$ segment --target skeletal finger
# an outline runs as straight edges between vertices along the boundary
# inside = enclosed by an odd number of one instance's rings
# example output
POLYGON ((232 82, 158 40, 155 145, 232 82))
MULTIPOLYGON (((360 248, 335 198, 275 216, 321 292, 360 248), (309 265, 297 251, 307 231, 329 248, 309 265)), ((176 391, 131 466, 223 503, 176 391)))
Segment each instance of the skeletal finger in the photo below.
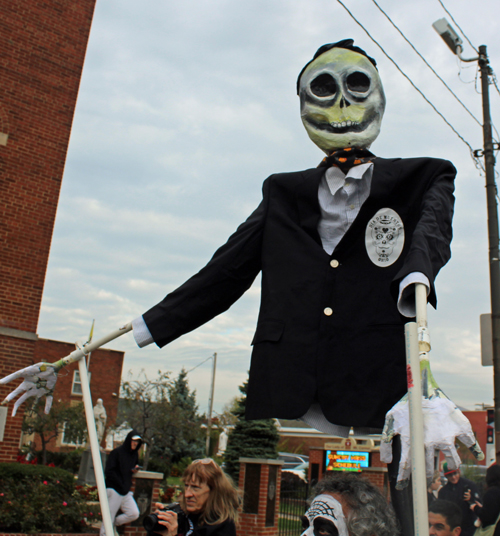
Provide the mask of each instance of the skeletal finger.
POLYGON ((456 469, 460 468, 461 460, 458 454, 454 445, 448 445, 448 448, 441 449, 443 453, 446 458, 450 469, 456 469))
POLYGON ((12 416, 15 416, 17 410, 22 403, 28 398, 35 395, 35 391, 34 393, 32 388, 30 390, 23 394, 16 402, 13 409, 12 416))
POLYGON ((5 397, 5 401, 8 402, 10 401, 14 398, 19 394, 25 391, 26 391, 26 387, 24 383, 23 381, 23 383, 5 397))
POLYGON ((473 445, 469 447, 469 449, 474 456, 480 461, 484 459, 486 457, 485 456, 480 446, 477 441, 473 445))
POLYGON ((52 395, 48 395, 46 398, 46 402, 44 412, 46 413, 44 414, 49 414, 52 404, 53 400, 53 396, 52 395))
POLYGON ((24 373, 25 369, 23 369, 9 375, 5 377, 0 379, 0 384, 4 384, 8 383, 13 380, 24 376, 24 373))

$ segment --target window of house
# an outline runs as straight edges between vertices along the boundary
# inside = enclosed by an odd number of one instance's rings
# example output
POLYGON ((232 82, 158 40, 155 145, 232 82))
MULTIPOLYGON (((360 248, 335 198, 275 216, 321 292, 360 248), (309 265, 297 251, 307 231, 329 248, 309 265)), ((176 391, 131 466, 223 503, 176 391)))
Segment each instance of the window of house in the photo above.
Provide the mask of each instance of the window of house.
POLYGON ((61 444, 63 445, 74 446, 76 447, 85 445, 85 441, 79 442, 76 443, 69 440, 67 436, 66 429, 66 423, 63 423, 63 428, 62 433, 61 444))
MULTIPOLYGON (((75 369, 73 377, 73 381, 71 393, 73 395, 83 395, 81 383, 80 373, 77 369, 76 371, 75 369)), ((88 373, 89 382, 90 384, 91 377, 91 373, 88 373)))

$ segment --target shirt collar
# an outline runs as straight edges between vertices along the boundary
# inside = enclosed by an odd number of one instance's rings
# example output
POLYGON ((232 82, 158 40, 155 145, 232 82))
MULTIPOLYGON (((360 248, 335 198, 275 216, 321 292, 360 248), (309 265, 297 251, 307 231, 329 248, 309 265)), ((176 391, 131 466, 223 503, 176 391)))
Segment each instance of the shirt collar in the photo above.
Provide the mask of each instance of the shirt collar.
POLYGON ((355 166, 354 166, 348 170, 347 174, 343 173, 339 167, 332 166, 327 169, 324 176, 329 189, 333 196, 340 188, 344 186, 346 179, 350 178, 360 180, 371 175, 373 167, 373 163, 372 162, 355 166))

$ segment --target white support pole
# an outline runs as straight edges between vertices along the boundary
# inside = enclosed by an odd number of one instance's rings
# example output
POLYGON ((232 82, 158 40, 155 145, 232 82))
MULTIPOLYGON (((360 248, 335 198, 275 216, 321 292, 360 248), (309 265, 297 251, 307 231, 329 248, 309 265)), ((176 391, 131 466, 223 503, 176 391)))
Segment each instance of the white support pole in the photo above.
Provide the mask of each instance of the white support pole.
MULTIPOLYGON (((78 362, 87 426, 90 445, 101 510, 103 522, 107 536, 113 536, 114 532, 107 495, 103 469, 96 429, 89 383, 85 359, 80 358, 78 362)), ((90 343, 85 349, 91 346, 90 343)), ((96 344, 101 341, 96 341, 96 344)))
POLYGON ((82 357, 87 355, 93 351, 113 340, 132 330, 132 324, 131 322, 101 338, 96 341, 86 344, 83 348, 79 348, 70 353, 69 355, 54 363, 57 370, 71 363, 81 360, 82 357))
POLYGON ((418 344, 418 332, 416 323, 411 322, 405 325, 405 335, 408 372, 408 388, 410 423, 411 463, 412 469, 413 506, 414 518, 414 536, 428 536, 428 516, 427 493, 425 466, 424 435, 422 405, 422 393, 418 344))
POLYGON ((430 351, 431 347, 427 321, 427 288, 424 284, 416 283, 415 288, 416 321, 418 326, 418 339, 419 353, 422 354, 430 351))
POLYGON ((209 409, 207 421, 207 425, 206 448, 206 456, 208 457, 210 453, 210 438, 211 426, 213 407, 214 394, 215 380, 217 353, 214 353, 213 358, 212 376, 209 403, 209 409))
POLYGON ((427 324, 427 288, 424 284, 416 283, 415 291, 416 323, 409 323, 405 325, 405 330, 407 365, 409 369, 408 389, 410 420, 410 439, 412 463, 412 478, 415 536, 428 536, 428 512, 424 438, 424 429, 422 407, 422 383, 420 363, 421 358, 428 359, 427 353, 431 347, 427 324))

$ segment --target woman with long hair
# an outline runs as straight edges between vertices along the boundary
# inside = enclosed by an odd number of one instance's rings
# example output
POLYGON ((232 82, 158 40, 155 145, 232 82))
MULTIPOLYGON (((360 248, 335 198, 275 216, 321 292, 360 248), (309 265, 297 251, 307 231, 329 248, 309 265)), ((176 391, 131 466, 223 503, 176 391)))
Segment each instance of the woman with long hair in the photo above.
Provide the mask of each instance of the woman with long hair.
MULTIPOLYGON (((230 479, 213 459, 207 458, 193 461, 186 469, 182 478, 184 488, 179 503, 183 513, 179 515, 171 510, 160 510, 156 512, 159 524, 165 526, 165 531, 157 532, 163 536, 236 536, 236 526, 240 501, 239 493, 230 479)), ((162 507, 161 503, 157 505, 158 509, 162 507)))
POLYGON ((496 524, 496 528, 490 532, 495 536, 500 536, 500 523, 496 523, 500 515, 500 466, 494 464, 487 469, 486 476, 486 492, 485 492, 482 504, 477 501, 469 507, 477 515, 481 522, 482 529, 485 529, 496 524))

